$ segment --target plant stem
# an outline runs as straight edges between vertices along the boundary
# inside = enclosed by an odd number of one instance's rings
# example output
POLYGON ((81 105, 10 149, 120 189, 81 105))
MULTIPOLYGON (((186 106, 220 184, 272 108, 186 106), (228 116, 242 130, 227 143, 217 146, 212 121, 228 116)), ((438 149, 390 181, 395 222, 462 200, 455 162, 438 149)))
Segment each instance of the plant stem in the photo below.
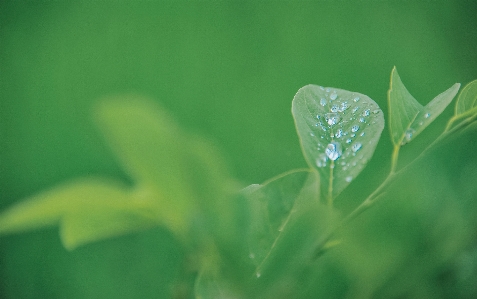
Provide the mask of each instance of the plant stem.
POLYGON ((336 232, 374 204, 380 196, 384 194, 383 189, 390 185, 394 179, 407 169, 410 166, 422 158, 429 150, 446 137, 456 132, 472 122, 477 118, 477 114, 476 114, 466 119, 451 129, 449 131, 449 124, 443 132, 412 161, 402 168, 396 171, 399 154, 401 146, 395 145, 393 150, 391 162, 391 168, 389 173, 385 180, 357 207, 334 227, 328 231, 323 238, 321 238, 314 249, 313 258, 317 258, 321 253, 324 246, 333 236, 336 232))

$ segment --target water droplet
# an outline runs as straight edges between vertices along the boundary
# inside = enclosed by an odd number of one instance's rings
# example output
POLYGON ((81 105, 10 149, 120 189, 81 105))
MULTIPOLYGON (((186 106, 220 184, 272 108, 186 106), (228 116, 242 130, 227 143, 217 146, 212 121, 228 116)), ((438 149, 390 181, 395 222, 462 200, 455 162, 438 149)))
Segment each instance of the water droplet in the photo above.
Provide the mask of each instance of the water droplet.
POLYGON ((370 109, 367 109, 363 111, 362 115, 365 116, 369 116, 370 114, 370 109))
POLYGON ((325 98, 321 98, 320 100, 320 104, 321 106, 325 106, 327 104, 327 100, 325 98))
POLYGON ((415 131, 413 129, 410 129, 406 130, 403 142, 402 141, 402 145, 406 143, 411 141, 412 138, 415 131))
POLYGON ((365 132, 363 132, 359 135, 362 136, 366 135, 365 134, 365 132))
POLYGON ((310 136, 312 137, 316 136, 312 133, 310 133, 310 136))
POLYGON ((353 107, 352 113, 356 113, 359 108, 357 105, 354 109, 353 107))
POLYGON ((424 116, 425 118, 429 118, 430 117, 430 113, 426 113, 424 116))
POLYGON ((348 181, 348 183, 352 181, 353 177, 352 179, 352 176, 347 176, 345 179, 347 183, 348 181))
POLYGON ((349 106, 348 102, 342 102, 341 105, 340 111, 342 112, 347 110, 350 106, 349 106))
POLYGON ((354 133, 353 133, 349 136, 354 137, 357 135, 354 133))
POLYGON ((325 90, 323 86, 319 86, 319 87, 321 90, 325 90))
POLYGON ((348 144, 352 142, 352 140, 351 139, 347 139, 346 142, 348 144))
POLYGON ((325 167, 326 165, 327 160, 327 156, 326 155, 322 153, 323 154, 320 154, 318 158, 316 160, 316 166, 319 167, 325 167))
POLYGON ((338 112, 339 108, 337 105, 333 105, 330 109, 330 111, 335 113, 338 112))
POLYGON ((332 91, 334 92, 330 95, 330 99, 332 100, 335 100, 337 97, 337 95, 335 91, 332 91))
POLYGON ((353 100, 355 102, 357 102, 361 99, 359 97, 355 97, 353 100))
POLYGON ((355 153, 361 149, 362 145, 361 143, 357 142, 353 144, 351 148, 354 153, 355 153))
POLYGON ((257 278, 260 278, 261 274, 262 273, 257 272, 256 275, 257 278))
POLYGON ((330 88, 326 88, 325 90, 326 92, 330 92, 330 88))
POLYGON ((365 119, 361 117, 359 120, 359 122, 364 123, 365 121, 365 119))
POLYGON ((249 256, 250 259, 254 259, 255 258, 255 254, 254 253, 250 253, 249 256))
POLYGON ((337 113, 328 113, 325 115, 325 119, 328 124, 328 125, 332 126, 336 124, 340 121, 340 118, 337 113))
POLYGON ((341 138, 343 134, 343 130, 342 129, 338 129, 336 132, 335 137, 337 138, 341 138))
POLYGON ((354 125, 353 127, 352 125, 351 131, 353 132, 357 132, 359 130, 359 126, 358 125, 354 125))
POLYGON ((341 144, 333 141, 329 144, 328 144, 326 149, 325 150, 325 154, 327 155, 329 159, 334 161, 338 159, 341 155, 342 153, 341 144))

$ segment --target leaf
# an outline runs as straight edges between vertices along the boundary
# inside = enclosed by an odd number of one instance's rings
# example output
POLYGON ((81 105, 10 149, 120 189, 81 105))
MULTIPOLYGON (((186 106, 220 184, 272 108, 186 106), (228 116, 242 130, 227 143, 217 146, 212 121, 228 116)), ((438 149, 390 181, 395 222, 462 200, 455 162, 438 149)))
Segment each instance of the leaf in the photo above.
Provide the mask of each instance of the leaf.
POLYGON ((453 125, 455 125, 455 122, 464 118, 470 117, 477 114, 477 80, 474 80, 466 85, 462 90, 457 99, 455 109, 455 113, 449 122, 448 127, 449 129, 453 125))
POLYGON ((135 97, 126 97, 103 101, 97 110, 96 117, 99 126, 114 152, 119 159, 121 164, 136 184, 141 184, 154 188, 161 193, 160 204, 165 222, 178 234, 183 235, 189 228, 189 220, 196 207, 196 196, 189 183, 190 175, 187 167, 188 145, 183 134, 171 119, 156 105, 143 99, 135 97))
POLYGON ((253 185, 243 191, 248 199, 251 213, 247 241, 249 248, 249 258, 256 268, 254 277, 272 288, 283 279, 290 278, 289 275, 293 275, 308 265, 314 251, 316 243, 336 221, 336 211, 320 203, 319 196, 319 177, 316 172, 308 170, 298 170, 286 173, 261 185, 253 185))
POLYGON ((299 90, 293 100, 292 111, 304 155, 308 164, 319 172, 321 179, 321 185, 322 195, 327 198, 329 203, 341 193, 353 179, 357 177, 373 154, 384 126, 384 119, 382 111, 374 101, 365 95, 336 88, 326 88, 315 85, 307 85, 299 90))
POLYGON ((409 142, 422 132, 435 118, 437 118, 453 99, 459 90, 460 84, 456 83, 453 86, 437 96, 424 107, 410 94, 403 84, 399 76, 396 68, 394 67, 391 74, 391 79, 390 88, 388 92, 389 118, 389 125, 391 133, 391 137, 392 141, 395 146, 401 146, 409 142))
POLYGON ((71 249, 85 243, 149 227, 157 223, 157 217, 153 214, 152 203, 148 198, 139 198, 136 192, 131 191, 118 184, 98 179, 90 179, 75 182, 58 187, 50 191, 42 193, 14 206, 0 215, 0 234, 12 233, 60 224, 62 240, 65 247, 71 249))
POLYGON ((238 238, 244 221, 241 217, 240 211, 245 209, 238 200, 230 200, 230 179, 219 153, 211 144, 199 138, 183 133, 158 106, 137 97, 126 97, 103 102, 97 111, 97 120, 109 142, 126 171, 132 176, 135 186, 127 188, 111 182, 98 179, 84 180, 55 188, 14 206, 0 215, 0 234, 60 224, 60 234, 65 247, 70 248, 101 239, 160 224, 166 226, 183 242, 191 245, 206 234, 212 234, 222 245, 237 248, 238 238))
POLYGON ((220 154, 214 146, 202 139, 185 133, 156 105, 140 98, 128 97, 123 99, 116 98, 112 101, 104 101, 98 111, 97 120, 112 149, 119 158, 121 163, 137 184, 151 186, 160 193, 159 204, 161 208, 161 218, 178 235, 196 236, 208 230, 226 246, 237 241, 238 229, 242 226, 240 217, 243 209, 238 201, 232 199, 231 179, 220 154), (198 226, 194 221, 200 221, 198 226))

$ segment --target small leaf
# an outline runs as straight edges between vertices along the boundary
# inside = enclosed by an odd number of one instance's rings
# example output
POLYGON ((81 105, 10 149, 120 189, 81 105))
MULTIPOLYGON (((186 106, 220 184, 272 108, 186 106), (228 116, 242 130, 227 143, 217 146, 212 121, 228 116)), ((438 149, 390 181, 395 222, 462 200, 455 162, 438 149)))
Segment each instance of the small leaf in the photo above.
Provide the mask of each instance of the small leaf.
POLYGON ((466 85, 462 90, 458 97, 455 108, 455 113, 453 117, 449 122, 448 128, 455 124, 455 122, 474 115, 477 114, 477 80, 474 80, 466 85))
POLYGON ((372 156, 384 126, 384 119, 382 111, 374 101, 365 95, 336 88, 325 88, 315 85, 307 85, 299 90, 293 100, 292 111, 304 155, 309 165, 320 173, 322 195, 327 198, 329 203, 354 179, 358 176, 372 156))
POLYGON ((458 92, 460 84, 456 83, 450 88, 437 96, 424 107, 410 94, 403 84, 399 76, 396 68, 394 66, 391 76, 390 88, 388 92, 389 118, 389 123, 392 141, 395 146, 401 146, 409 142, 422 132, 449 104, 458 92))

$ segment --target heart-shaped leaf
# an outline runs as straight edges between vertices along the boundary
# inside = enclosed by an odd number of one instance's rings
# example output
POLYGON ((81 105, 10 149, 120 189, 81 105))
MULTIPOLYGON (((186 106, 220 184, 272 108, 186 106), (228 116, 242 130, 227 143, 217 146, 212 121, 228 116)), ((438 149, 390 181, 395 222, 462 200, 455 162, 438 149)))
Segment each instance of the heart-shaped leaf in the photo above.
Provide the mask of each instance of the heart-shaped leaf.
POLYGON ((363 169, 372 156, 384 126, 383 112, 375 102, 366 95, 335 88, 326 88, 315 85, 307 85, 299 90, 293 99, 292 111, 304 155, 309 165, 320 173, 322 194, 330 203, 363 169))
POLYGON ((388 92, 389 118, 389 123, 392 141, 395 146, 400 146, 409 142, 413 139, 421 132, 445 109, 455 96, 460 88, 460 84, 456 83, 453 86, 437 96, 430 102, 426 106, 422 106, 408 91, 403 84, 394 66, 391 76, 390 88, 388 92))
POLYGON ((466 85, 462 90, 457 99, 455 110, 455 114, 449 122, 448 128, 456 124, 456 122, 465 118, 470 117, 477 114, 477 80, 474 80, 466 85))

